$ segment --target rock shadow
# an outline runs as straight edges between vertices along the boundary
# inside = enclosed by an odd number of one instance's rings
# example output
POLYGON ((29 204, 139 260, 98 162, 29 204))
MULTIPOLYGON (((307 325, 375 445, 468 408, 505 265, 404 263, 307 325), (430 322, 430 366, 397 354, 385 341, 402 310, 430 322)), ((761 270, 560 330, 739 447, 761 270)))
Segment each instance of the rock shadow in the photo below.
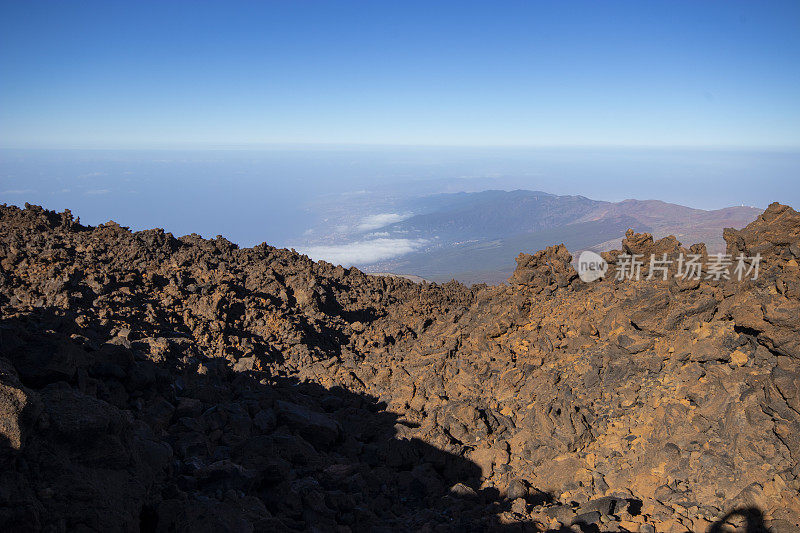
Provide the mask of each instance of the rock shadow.
MULTIPOLYGON (((415 424, 388 410, 386 405, 370 395, 252 370, 237 373, 226 359, 203 356, 187 339, 170 341, 163 347, 133 333, 94 323, 81 323, 77 314, 54 308, 39 308, 29 313, 0 319, 0 515, 0 529, 23 531, 132 531, 155 532, 200 531, 496 531, 605 532, 601 510, 587 510, 555 530, 534 522, 501 523, 499 516, 511 516, 512 500, 495 488, 480 489, 481 469, 463 455, 439 449, 412 436, 415 424)), ((722 533, 731 522, 747 533, 767 531, 761 511, 751 508, 734 510, 712 526, 710 533, 722 533)), ((554 504, 552 495, 532 491, 521 494, 528 507, 554 504)), ((616 504, 635 510, 640 501, 590 501, 613 515, 616 504)))
POLYGON ((745 533, 769 533, 770 529, 766 525, 762 511, 755 507, 742 508, 734 509, 718 520, 708 529, 708 533, 724 533, 734 531, 745 533))
POLYGON ((224 359, 202 356, 188 342, 174 342, 154 356, 151 344, 133 334, 97 324, 79 326, 78 315, 58 309, 38 308, 29 314, 3 318, 0 324, 0 464, 5 472, 0 481, 0 523, 5 530, 276 531, 284 531, 484 530, 508 504, 495 489, 479 490, 480 468, 464 457, 443 451, 405 434, 415 425, 400 418, 375 398, 338 387, 331 388, 256 371, 235 372, 224 359))

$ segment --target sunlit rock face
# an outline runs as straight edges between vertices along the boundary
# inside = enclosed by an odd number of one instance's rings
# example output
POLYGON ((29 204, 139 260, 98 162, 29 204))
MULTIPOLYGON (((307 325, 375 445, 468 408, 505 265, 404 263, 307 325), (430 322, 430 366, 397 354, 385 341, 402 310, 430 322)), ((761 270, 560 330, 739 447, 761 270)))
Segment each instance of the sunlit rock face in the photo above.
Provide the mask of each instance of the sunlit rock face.
POLYGON ((439 285, 368 275, 267 246, 241 249, 221 238, 175 237, 158 229, 134 233, 112 222, 95 228, 80 225, 69 212, 59 214, 36 208, 0 207, 0 522, 3 530, 242 531, 519 531, 722 531, 723 523, 785 531, 800 529, 800 214, 775 203, 744 230, 725 230, 729 255, 761 256, 757 278, 682 280, 671 265, 667 276, 636 280, 616 275, 625 255, 698 255, 706 267, 712 259, 701 246, 629 232, 620 249, 603 255, 610 268, 601 281, 581 282, 563 245, 521 256, 508 285, 466 287, 455 282, 439 285))

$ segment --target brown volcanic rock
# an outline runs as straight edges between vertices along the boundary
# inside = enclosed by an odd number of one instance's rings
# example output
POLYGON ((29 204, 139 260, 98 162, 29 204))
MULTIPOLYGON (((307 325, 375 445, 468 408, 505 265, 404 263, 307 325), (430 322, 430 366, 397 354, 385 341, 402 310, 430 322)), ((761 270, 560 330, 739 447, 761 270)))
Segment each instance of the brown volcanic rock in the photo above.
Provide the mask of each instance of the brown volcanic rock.
POLYGON ((29 431, 31 423, 35 421, 41 408, 37 396, 21 384, 18 376, 12 364, 4 358, 0 358, 0 437, 4 445, 0 452, 12 453, 22 447, 29 431))
POLYGON ((741 230, 726 228, 724 232, 724 237, 727 244, 727 253, 735 256, 741 253, 748 255, 760 254, 768 258, 775 256, 788 260, 795 259, 800 261, 800 213, 789 207, 775 202, 753 222, 741 230))
POLYGON ((673 259, 680 253, 686 251, 672 234, 655 242, 651 233, 637 233, 632 229, 628 229, 622 243, 622 249, 609 251, 602 254, 604 258, 611 264, 616 264, 619 256, 623 254, 630 255, 637 255, 647 259, 652 255, 660 259, 666 254, 668 258, 673 259))
POLYGON ((546 287, 566 287, 577 277, 577 273, 571 264, 572 258, 563 243, 556 246, 551 246, 532 255, 522 253, 516 258, 517 268, 509 280, 512 285, 522 285, 532 287, 540 290, 546 287))
POLYGON ((725 238, 728 244, 728 252, 732 257, 761 255, 759 267, 759 286, 766 290, 739 291, 732 294, 723 310, 741 326, 756 334, 760 342, 774 352, 794 358, 800 358, 800 336, 796 335, 800 327, 800 269, 797 264, 800 257, 800 213, 787 206, 773 203, 759 218, 741 230, 725 229, 725 238))
MULTIPOLYGON (((159 230, 132 233, 114 223, 84 228, 67 212, 61 215, 35 207, 0 207, 0 524, 4 529, 187 530, 405 530, 704 531, 733 511, 782 532, 800 528, 800 290, 795 247, 800 221, 792 209, 774 204, 745 230, 726 232, 730 253, 763 254, 758 280, 700 280, 686 285, 670 279, 579 282, 563 245, 520 256, 509 286, 467 288, 457 283, 437 285, 363 274, 264 245, 244 250, 221 238, 176 237, 159 230)), ((610 260, 624 253, 658 254, 705 253, 701 244, 686 250, 675 240, 630 232, 610 260)))

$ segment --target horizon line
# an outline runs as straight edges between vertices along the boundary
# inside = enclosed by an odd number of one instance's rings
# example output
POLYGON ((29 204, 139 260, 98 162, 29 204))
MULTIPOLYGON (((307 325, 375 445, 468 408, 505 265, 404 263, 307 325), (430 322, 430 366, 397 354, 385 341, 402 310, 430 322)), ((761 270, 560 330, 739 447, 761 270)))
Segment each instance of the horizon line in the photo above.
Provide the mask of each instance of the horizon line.
POLYGON ((462 144, 382 143, 329 142, 276 142, 254 143, 200 143, 187 141, 174 143, 129 143, 117 145, 64 145, 0 144, 0 151, 140 151, 146 150, 163 151, 175 150, 198 151, 258 151, 285 150, 380 149, 496 149, 500 150, 585 149, 697 150, 702 151, 737 150, 748 151, 800 151, 800 145, 734 144, 651 144, 600 143, 550 144, 545 143, 493 144, 462 144))

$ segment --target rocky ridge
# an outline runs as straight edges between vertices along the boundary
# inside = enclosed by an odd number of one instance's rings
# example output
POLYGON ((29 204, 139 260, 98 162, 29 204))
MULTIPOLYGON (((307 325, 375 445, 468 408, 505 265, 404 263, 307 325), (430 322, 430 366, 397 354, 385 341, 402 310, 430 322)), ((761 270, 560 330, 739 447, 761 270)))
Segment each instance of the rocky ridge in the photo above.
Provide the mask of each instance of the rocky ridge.
POLYGON ((757 280, 615 280, 613 274, 621 253, 707 255, 702 244, 685 248, 675 239, 628 232, 620 250, 606 254, 612 276, 589 285, 579 280, 562 245, 521 257, 508 286, 415 283, 401 278, 370 276, 265 245, 243 250, 223 238, 175 237, 160 230, 132 232, 112 222, 96 227, 83 226, 68 211, 59 214, 33 206, 0 208, 0 524, 4 530, 43 531, 644 531, 798 531, 800 516, 800 213, 775 203, 745 229, 724 231, 729 254, 762 255, 757 280))

